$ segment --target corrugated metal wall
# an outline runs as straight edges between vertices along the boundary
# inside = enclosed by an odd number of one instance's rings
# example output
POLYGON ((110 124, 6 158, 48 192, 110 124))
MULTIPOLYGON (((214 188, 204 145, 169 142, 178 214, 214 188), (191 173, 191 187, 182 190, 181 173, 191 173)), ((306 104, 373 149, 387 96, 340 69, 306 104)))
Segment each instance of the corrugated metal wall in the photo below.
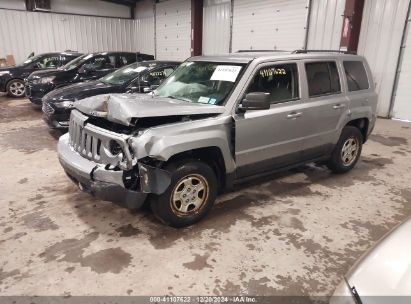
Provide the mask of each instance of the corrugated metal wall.
POLYGON ((230 40, 231 4, 230 0, 204 0, 203 17, 203 55, 211 55, 227 53, 229 52, 230 40))
POLYGON ((151 54, 155 55, 155 49, 154 28, 155 24, 154 15, 154 4, 152 0, 148 0, 138 2, 136 6, 135 21, 135 33, 134 33, 137 51, 138 50, 143 53, 151 54))
POLYGON ((340 46, 341 35, 343 23, 343 17, 345 6, 345 0, 311 0, 311 10, 309 26, 309 31, 307 49, 329 49, 338 50, 340 46))
POLYGON ((395 78, 398 58, 402 37, 407 16, 409 0, 366 0, 363 15, 358 53, 364 55, 370 64, 377 87, 376 89, 379 96, 379 100, 377 112, 381 116, 388 117, 395 78))
POLYGON ((393 118, 411 121, 411 96, 410 92, 411 84, 411 11, 409 14, 403 44, 402 46, 403 50, 399 67, 397 83, 396 89, 395 93, 393 97, 394 105, 392 114, 393 118))
POLYGON ((295 0, 291 1, 285 0, 235 0, 233 11, 233 34, 232 51, 240 50, 261 49, 278 49, 291 50, 303 48, 306 34, 306 30, 309 0, 295 0))
POLYGON ((156 4, 156 55, 158 59, 177 60, 184 60, 191 55, 191 0, 170 0, 162 2, 156 4))
POLYGON ((75 50, 80 52, 111 51, 117 50, 122 51, 139 51, 143 46, 137 43, 136 31, 139 27, 139 20, 133 20, 98 17, 91 17, 61 14, 28 12, 24 11, 0 10, 0 58, 7 54, 13 54, 17 62, 24 60, 31 52, 39 53, 52 51, 75 50))

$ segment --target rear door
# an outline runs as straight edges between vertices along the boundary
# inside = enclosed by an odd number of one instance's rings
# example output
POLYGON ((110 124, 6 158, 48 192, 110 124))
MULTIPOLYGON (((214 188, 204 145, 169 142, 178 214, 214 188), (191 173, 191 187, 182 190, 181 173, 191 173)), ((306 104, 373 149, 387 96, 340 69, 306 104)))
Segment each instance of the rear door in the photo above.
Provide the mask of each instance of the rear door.
POLYGON ((303 144, 305 132, 305 112, 304 105, 300 99, 301 93, 299 87, 300 80, 298 63, 290 62, 260 64, 255 70, 254 75, 250 81, 241 99, 248 93, 255 92, 265 92, 271 94, 271 108, 266 110, 250 110, 244 113, 238 113, 234 115, 235 123, 235 154, 237 166, 237 177, 240 178, 277 168, 283 167, 300 161, 302 156, 303 144))
POLYGON ((305 72, 304 81, 306 87, 304 101, 307 105, 305 112, 307 125, 305 127, 307 130, 307 135, 304 142, 304 159, 307 160, 315 159, 331 152, 340 135, 340 126, 342 122, 347 116, 349 112, 349 104, 342 81, 342 68, 341 63, 337 60, 311 60, 304 63, 305 72))

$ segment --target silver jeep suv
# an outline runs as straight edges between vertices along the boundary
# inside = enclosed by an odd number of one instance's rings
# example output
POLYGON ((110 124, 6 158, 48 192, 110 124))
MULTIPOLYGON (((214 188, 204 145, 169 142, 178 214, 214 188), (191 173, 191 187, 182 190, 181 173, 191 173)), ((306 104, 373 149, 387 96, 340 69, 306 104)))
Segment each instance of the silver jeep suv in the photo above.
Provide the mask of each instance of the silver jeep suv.
POLYGON ((359 56, 326 51, 322 52, 302 52, 240 53, 209 57, 194 57, 187 60, 151 94, 123 94, 101 95, 85 99, 76 103, 76 109, 72 111, 68 134, 61 136, 58 145, 59 159, 68 176, 82 189, 104 200, 112 201, 131 209, 139 208, 146 202, 150 204, 155 215, 164 223, 174 227, 188 226, 200 220, 210 211, 219 191, 251 177, 289 168, 310 162, 325 161, 330 169, 337 173, 345 173, 354 167, 360 156, 362 146, 375 125, 377 98, 369 67, 364 58, 359 56))

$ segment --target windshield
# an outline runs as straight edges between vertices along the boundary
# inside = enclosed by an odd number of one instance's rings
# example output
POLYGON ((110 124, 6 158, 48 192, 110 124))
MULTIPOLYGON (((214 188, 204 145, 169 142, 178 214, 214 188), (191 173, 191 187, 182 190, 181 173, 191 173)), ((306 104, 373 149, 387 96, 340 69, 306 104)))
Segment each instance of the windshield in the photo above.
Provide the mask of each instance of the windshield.
POLYGON ((102 82, 114 85, 122 85, 136 78, 139 74, 145 70, 147 70, 147 66, 142 66, 138 63, 133 63, 135 64, 132 64, 115 71, 115 72, 109 74, 100 79, 102 82))
POLYGON ((154 95, 164 97, 179 99, 189 102, 210 104, 217 105, 222 105, 225 101, 234 86, 241 71, 244 65, 232 65, 224 63, 200 62, 195 62, 185 62, 181 65, 176 70, 158 89, 154 91, 154 95))
POLYGON ((60 69, 65 70, 71 70, 78 67, 84 63, 87 60, 93 56, 92 54, 86 54, 76 58, 69 62, 60 69))

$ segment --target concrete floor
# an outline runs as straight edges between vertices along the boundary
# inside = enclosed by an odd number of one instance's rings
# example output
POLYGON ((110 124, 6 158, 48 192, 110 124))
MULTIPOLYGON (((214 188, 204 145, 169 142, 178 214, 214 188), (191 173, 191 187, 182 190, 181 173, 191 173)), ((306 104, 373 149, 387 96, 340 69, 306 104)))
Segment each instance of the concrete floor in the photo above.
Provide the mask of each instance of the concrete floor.
POLYGON ((358 258, 384 234, 411 214, 411 124, 380 119, 370 140, 364 147, 363 155, 355 170, 343 176, 334 175, 324 168, 309 166, 249 183, 221 197, 209 216, 199 224, 182 230, 171 229, 158 223, 150 213, 141 211, 133 213, 109 203, 97 200, 79 191, 65 175, 58 162, 56 154, 56 134, 50 134, 41 119, 41 112, 35 109, 24 99, 14 101, 0 96, 0 294, 5 295, 179 295, 295 295, 330 296, 343 275, 358 258))

